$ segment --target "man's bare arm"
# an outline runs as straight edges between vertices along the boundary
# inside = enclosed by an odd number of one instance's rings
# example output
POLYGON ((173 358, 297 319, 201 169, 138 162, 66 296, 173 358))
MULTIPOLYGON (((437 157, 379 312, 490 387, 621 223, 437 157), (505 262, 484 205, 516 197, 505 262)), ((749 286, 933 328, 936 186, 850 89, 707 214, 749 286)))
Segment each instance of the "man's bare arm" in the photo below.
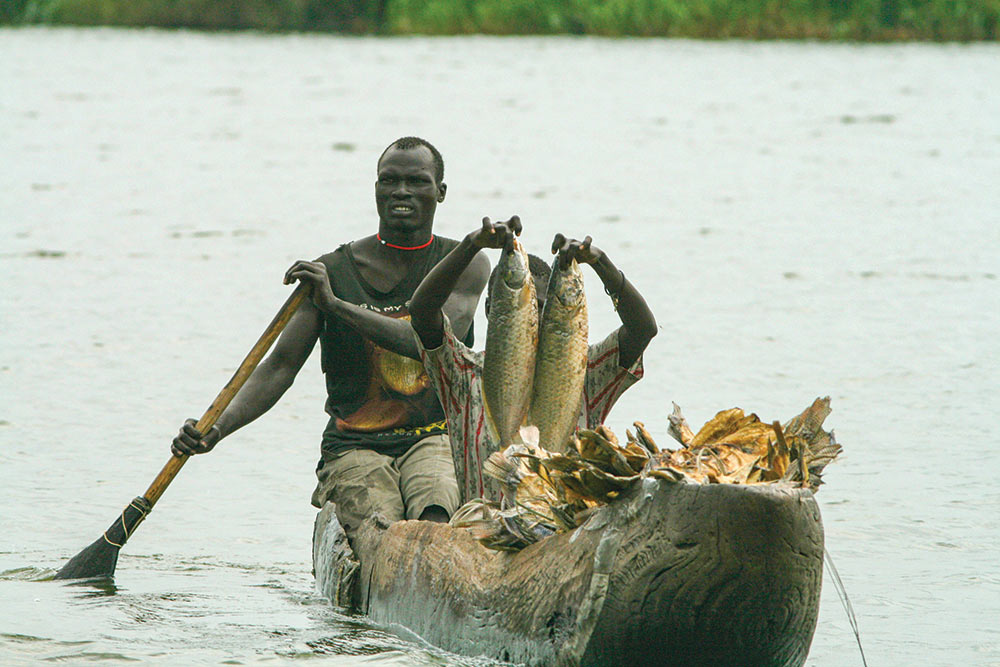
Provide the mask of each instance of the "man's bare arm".
MULTIPOLYGON (((439 348, 443 340, 443 315, 447 314, 454 325, 453 313, 446 305, 458 294, 461 305, 468 306, 473 291, 481 291, 489 276, 489 261, 478 251, 483 248, 498 248, 513 242, 514 236, 522 231, 519 218, 515 216, 506 222, 493 224, 485 217, 482 226, 464 237, 460 243, 432 269, 419 285, 410 302, 411 323, 425 349, 439 348)), ((474 314, 475 303, 471 303, 471 312, 466 306, 468 321, 464 323, 464 332, 468 329, 474 314)), ((459 331, 459 326, 452 329, 457 337, 464 337, 459 331)))
POLYGON ((655 318, 642 296, 608 257, 606 253, 591 245, 591 237, 587 236, 583 242, 565 238, 562 234, 557 234, 553 241, 552 250, 553 254, 558 253, 560 262, 568 263, 574 257, 578 262, 590 264, 604 285, 606 292, 611 296, 622 323, 618 336, 619 348, 619 365, 628 369, 642 354, 650 341, 656 334, 658 330, 655 318))
MULTIPOLYGON (((476 309, 488 280, 490 271, 490 262, 482 253, 478 253, 460 276, 452 292, 443 306, 442 310, 448 317, 452 327, 452 331, 459 340, 463 340, 472 325, 476 309)), ((409 338, 413 339, 412 326, 409 338)))
MULTIPOLYGON (((382 348, 419 361, 419 354, 410 322, 403 319, 388 317, 346 301, 334 295, 325 266, 319 262, 298 261, 286 272, 285 283, 300 281, 312 285, 312 300, 318 309, 339 319, 363 336, 382 348)), ((483 256, 459 276, 453 292, 442 307, 452 322, 456 335, 463 339, 473 321, 474 312, 487 278, 489 269, 488 261, 483 256)))

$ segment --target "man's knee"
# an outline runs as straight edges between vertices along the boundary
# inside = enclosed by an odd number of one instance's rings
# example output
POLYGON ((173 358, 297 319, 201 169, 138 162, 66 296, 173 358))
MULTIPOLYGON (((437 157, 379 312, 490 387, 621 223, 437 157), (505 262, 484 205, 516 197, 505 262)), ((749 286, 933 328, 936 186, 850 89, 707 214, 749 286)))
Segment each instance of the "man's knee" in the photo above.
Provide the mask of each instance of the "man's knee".
POLYGON ((443 507, 433 504, 426 507, 422 512, 418 518, 422 520, 443 523, 447 523, 450 519, 450 513, 443 507))
POLYGON ((399 487, 399 475, 392 465, 392 459, 368 450, 351 450, 328 460, 318 473, 319 483, 313 498, 314 504, 331 501, 336 504, 338 518, 349 538, 353 539, 355 531, 363 520, 377 512, 391 522, 405 519, 405 509, 399 487))
POLYGON ((406 516, 410 519, 424 519, 427 512, 427 517, 438 517, 430 520, 448 520, 449 515, 459 506, 459 492, 454 473, 454 467, 450 453, 450 447, 446 435, 435 435, 418 442, 402 459, 399 466, 400 474, 400 489, 406 505, 406 516))

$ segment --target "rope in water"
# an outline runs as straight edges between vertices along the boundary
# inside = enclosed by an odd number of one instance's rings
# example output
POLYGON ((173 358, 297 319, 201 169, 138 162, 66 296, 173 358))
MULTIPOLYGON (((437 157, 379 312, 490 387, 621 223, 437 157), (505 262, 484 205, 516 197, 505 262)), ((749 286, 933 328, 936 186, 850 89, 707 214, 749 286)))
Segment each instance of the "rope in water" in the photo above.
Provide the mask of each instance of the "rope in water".
POLYGON ((846 589, 834 564, 831 555, 828 550, 824 547, 824 554, 826 563, 829 571, 833 579, 838 595, 847 615, 858 645, 864 667, 868 667, 865 657, 861 641, 857 620, 852 606, 847 594, 846 589))

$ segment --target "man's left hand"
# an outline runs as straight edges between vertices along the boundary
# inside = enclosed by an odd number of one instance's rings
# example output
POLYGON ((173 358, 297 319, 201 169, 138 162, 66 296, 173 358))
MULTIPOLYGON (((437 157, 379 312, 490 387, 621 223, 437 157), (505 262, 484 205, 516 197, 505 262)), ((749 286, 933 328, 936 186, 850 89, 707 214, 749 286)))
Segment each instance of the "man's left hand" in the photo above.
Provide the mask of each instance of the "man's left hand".
POLYGON ((515 237, 521 234, 522 226, 519 216, 515 215, 506 221, 493 223, 489 217, 483 217, 481 227, 468 235, 469 240, 478 248, 508 248, 513 247, 515 237))
POLYGON ((566 238, 562 233, 557 233, 554 238, 551 249, 552 254, 558 254, 559 265, 562 269, 569 266, 571 260, 575 259, 579 263, 594 264, 602 258, 603 252, 592 244, 592 239, 588 234, 583 241, 566 238))

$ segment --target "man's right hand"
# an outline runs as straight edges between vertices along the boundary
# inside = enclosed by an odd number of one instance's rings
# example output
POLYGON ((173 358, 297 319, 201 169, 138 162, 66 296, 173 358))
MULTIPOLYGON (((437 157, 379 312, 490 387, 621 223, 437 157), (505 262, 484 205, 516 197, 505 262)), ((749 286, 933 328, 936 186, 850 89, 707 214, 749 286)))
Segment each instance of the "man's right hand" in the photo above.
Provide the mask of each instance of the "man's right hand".
POLYGON ((174 456, 188 456, 210 452, 221 438, 221 431, 217 426, 213 426, 204 434, 197 430, 195 419, 187 419, 172 443, 171 451, 174 456))
POLYGON ((489 217, 484 217, 480 228, 469 234, 467 238, 478 248, 504 248, 513 245, 515 237, 521 234, 522 226, 519 216, 515 215, 505 222, 492 223, 489 217))
POLYGON ((317 261, 312 262, 301 260, 294 263, 286 272, 284 278, 284 284, 290 284, 298 281, 311 287, 310 295, 313 302, 321 311, 328 312, 332 310, 337 299, 333 292, 325 265, 317 261))

